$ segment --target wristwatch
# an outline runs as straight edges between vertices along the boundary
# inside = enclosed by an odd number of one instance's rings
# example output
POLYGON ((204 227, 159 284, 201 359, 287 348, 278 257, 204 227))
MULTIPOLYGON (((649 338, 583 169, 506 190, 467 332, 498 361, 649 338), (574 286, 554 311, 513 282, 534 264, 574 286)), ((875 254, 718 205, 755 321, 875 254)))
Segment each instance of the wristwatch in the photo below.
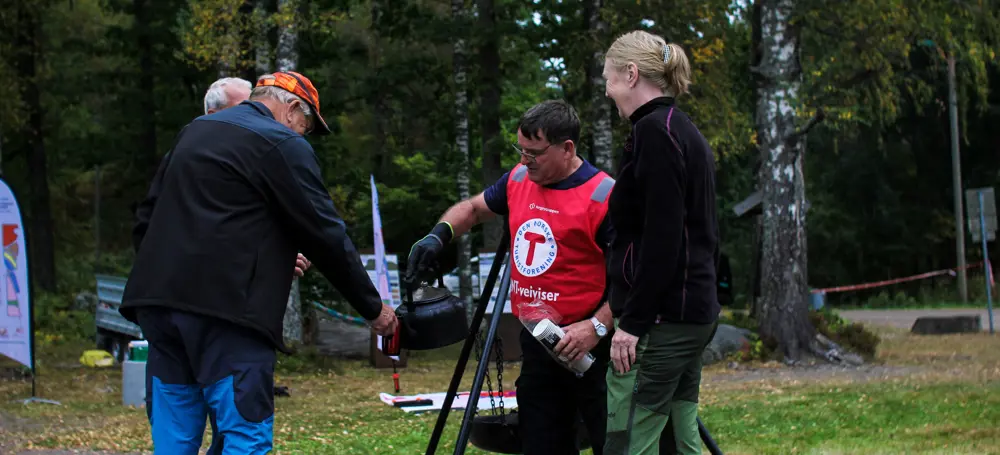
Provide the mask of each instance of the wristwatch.
POLYGON ((597 336, 603 338, 607 333, 607 329, 605 325, 598 320, 595 316, 590 319, 595 328, 597 336))

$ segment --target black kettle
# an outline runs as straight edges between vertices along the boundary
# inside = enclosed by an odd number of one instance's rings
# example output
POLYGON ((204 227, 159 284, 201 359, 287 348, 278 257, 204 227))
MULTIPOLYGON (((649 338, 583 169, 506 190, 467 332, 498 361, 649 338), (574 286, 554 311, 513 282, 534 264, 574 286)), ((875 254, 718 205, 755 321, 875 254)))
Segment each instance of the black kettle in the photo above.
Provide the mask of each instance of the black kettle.
POLYGON ((399 322, 400 348, 410 350, 429 350, 444 347, 464 340, 469 335, 469 329, 464 302, 460 298, 453 296, 443 283, 443 279, 439 277, 439 287, 423 285, 413 291, 406 289, 406 296, 395 312, 399 322))

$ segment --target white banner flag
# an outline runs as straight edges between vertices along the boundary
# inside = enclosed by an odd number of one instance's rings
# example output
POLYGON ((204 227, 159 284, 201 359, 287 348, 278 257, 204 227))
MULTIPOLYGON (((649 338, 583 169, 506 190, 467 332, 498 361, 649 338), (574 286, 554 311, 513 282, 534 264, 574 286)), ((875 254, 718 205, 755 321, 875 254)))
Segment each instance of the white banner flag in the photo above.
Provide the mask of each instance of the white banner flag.
MULTIPOLYGON (((390 279, 388 265, 386 258, 379 205, 378 194, 373 174, 370 178, 372 201, 373 231, 373 238, 375 257, 375 275, 376 279, 374 283, 384 304, 388 305, 394 309, 396 308, 390 287, 390 279)), ((377 348, 382 352, 382 336, 377 336, 377 348)), ((394 360, 399 360, 399 356, 388 356, 394 360)))
POLYGON ((0 270, 0 285, 2 285, 2 310, 0 310, 0 353, 30 368, 32 367, 32 358, 30 338, 30 292, 28 278, 28 265, 22 218, 17 201, 7 183, 0 179, 0 235, 3 251, 3 266, 0 270))

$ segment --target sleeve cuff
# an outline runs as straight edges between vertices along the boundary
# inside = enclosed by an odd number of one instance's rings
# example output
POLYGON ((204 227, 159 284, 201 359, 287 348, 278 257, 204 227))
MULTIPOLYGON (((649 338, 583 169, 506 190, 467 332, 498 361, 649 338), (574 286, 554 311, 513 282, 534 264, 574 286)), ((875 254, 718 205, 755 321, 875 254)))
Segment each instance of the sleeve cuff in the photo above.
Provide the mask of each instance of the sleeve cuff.
POLYGON ((618 329, 637 337, 642 337, 649 331, 653 324, 652 322, 637 321, 633 319, 622 317, 618 323, 618 329))
POLYGON ((363 314, 362 313, 362 317, 367 321, 371 322, 378 318, 381 313, 382 309, 382 300, 378 300, 378 305, 370 308, 375 313, 363 314))
POLYGON ((453 228, 450 223, 445 221, 441 221, 432 229, 431 233, 437 236, 441 241, 444 246, 448 245, 452 240, 454 236, 453 228))

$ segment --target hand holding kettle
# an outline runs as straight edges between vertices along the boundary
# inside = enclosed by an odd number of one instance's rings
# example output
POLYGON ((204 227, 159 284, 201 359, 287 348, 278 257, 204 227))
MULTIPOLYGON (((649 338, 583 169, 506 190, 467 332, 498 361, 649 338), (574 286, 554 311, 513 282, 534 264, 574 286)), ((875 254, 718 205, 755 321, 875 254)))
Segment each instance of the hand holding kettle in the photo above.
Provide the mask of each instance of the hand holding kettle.
POLYGON ((419 282, 432 278, 436 272, 438 255, 451 240, 453 236, 452 226, 446 222, 439 222, 429 234, 419 240, 412 246, 408 257, 406 270, 403 279, 403 284, 411 290, 419 286, 419 282))
POLYGON ((398 320, 395 313, 391 307, 383 303, 379 316, 375 319, 369 322, 371 326, 377 334, 383 337, 393 335, 396 331, 398 320))

